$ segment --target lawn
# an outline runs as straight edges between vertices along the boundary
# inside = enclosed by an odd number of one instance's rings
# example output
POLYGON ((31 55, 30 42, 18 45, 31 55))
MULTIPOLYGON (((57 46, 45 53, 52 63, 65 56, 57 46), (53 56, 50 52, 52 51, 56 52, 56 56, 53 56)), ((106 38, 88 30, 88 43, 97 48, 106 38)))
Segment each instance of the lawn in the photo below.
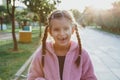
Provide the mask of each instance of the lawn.
POLYGON ((13 45, 13 44, 12 40, 8 40, 0 41, 0 80, 11 80, 14 76, 17 71, 25 62, 32 54, 40 44, 39 43, 40 40, 39 35, 39 29, 35 29, 37 30, 33 30, 32 33, 32 42, 30 43, 19 43, 18 41, 19 50, 18 52, 14 52, 12 51, 13 45))

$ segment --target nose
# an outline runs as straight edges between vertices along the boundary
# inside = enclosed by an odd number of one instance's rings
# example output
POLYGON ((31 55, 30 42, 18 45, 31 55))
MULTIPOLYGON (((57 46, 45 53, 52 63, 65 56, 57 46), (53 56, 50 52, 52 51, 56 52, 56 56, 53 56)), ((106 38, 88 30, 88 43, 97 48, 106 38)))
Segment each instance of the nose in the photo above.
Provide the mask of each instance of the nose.
POLYGON ((60 30, 60 34, 62 37, 65 33, 65 31, 64 30, 60 30))

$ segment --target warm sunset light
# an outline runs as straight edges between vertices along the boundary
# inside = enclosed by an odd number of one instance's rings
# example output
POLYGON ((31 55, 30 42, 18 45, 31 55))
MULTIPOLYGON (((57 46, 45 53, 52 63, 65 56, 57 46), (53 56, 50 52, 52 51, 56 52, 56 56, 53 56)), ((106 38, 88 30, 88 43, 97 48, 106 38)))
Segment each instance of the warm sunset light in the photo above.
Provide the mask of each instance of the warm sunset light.
POLYGON ((86 6, 88 6, 92 7, 96 9, 108 9, 112 7, 112 3, 116 1, 117 0, 62 0, 62 3, 58 5, 58 9, 77 9, 81 11, 83 11, 86 6))
POLYGON ((0 5, 2 5, 3 4, 1 0, 0 1, 0 5))

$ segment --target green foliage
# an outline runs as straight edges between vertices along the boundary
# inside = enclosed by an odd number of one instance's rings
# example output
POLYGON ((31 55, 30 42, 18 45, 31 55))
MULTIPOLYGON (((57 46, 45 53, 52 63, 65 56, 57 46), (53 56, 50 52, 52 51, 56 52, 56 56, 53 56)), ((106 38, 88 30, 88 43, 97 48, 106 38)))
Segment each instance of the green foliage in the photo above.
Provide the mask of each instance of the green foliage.
POLYGON ((103 10, 98 13, 96 17, 95 15, 95 23, 100 26, 102 27, 102 29, 108 30, 112 32, 115 32, 120 33, 120 0, 117 4, 117 2, 114 3, 113 8, 112 8, 108 10, 103 10))
POLYGON ((33 20, 35 22, 39 20, 38 16, 36 15, 34 15, 33 20))
POLYGON ((29 9, 33 12, 38 14, 40 22, 43 23, 47 22, 46 21, 47 16, 52 10, 56 9, 55 6, 57 2, 58 4, 58 1, 52 0, 54 1, 48 0, 41 0, 43 1, 39 0, 23 0, 23 1, 29 9))
POLYGON ((2 18, 3 23, 7 23, 9 20, 9 16, 7 14, 7 10, 5 6, 0 5, 0 21, 2 18))
POLYGON ((20 11, 16 11, 15 14, 17 20, 20 21, 24 19, 26 19, 26 15, 27 15, 29 11, 26 9, 24 9, 20 11))
POLYGON ((6 12, 6 7, 1 5, 0 5, 0 14, 2 12, 6 12))
POLYGON ((105 10, 99 10, 93 9, 89 7, 86 8, 86 10, 85 14, 82 19, 81 22, 85 24, 85 25, 89 25, 94 24, 100 26, 101 26, 102 29, 104 29, 108 30, 112 32, 116 32, 120 33, 120 1, 117 1, 113 3, 113 7, 109 9, 105 10))
POLYGON ((79 18, 81 17, 81 13, 76 9, 72 9, 69 11, 71 11, 76 21, 79 23, 79 18))
POLYGON ((84 16, 83 21, 85 25, 89 25, 93 24, 94 14, 94 9, 90 7, 86 7, 84 11, 84 16))

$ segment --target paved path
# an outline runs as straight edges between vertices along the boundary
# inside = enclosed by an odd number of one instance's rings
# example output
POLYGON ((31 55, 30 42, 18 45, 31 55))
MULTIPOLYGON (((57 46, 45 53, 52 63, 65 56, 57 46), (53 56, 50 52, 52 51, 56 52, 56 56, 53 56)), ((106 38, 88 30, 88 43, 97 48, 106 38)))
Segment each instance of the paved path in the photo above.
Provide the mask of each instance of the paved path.
POLYGON ((89 53, 93 63, 95 70, 95 72, 97 76, 98 80, 120 80, 120 35, 115 35, 104 32, 98 30, 90 29, 82 29, 80 32, 83 46, 84 46, 89 53))
MULTIPOLYGON (((120 80, 120 49, 119 51, 120 47, 120 35, 115 35, 108 33, 93 29, 87 28, 80 30, 81 39, 83 47, 88 51, 93 63, 96 75, 98 79, 99 80, 120 80)), ((72 38, 74 39, 77 37, 72 38)))
MULTIPOLYGON (((0 32, 0 40, 11 40, 12 38, 12 33, 0 32)), ((16 36, 17 40, 19 36, 18 35, 17 33, 16 36)))

